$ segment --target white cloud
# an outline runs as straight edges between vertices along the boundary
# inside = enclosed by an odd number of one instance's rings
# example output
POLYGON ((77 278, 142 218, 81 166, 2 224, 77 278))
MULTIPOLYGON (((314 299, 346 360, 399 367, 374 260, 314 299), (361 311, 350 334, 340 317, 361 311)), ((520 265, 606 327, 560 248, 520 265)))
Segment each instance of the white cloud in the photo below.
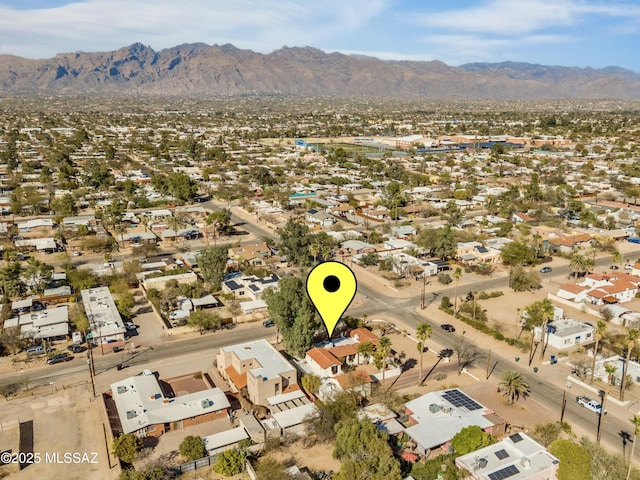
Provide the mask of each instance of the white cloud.
POLYGON ((431 28, 462 32, 512 36, 519 36, 537 31, 580 24, 586 17, 598 15, 623 19, 631 17, 640 17, 640 6, 610 2, 605 4, 575 0, 489 0, 477 6, 412 16, 404 19, 409 22, 421 24, 431 28))
POLYGON ((55 53, 82 50, 88 51, 113 49, 138 41, 158 49, 189 42, 232 43, 241 48, 251 48, 264 53, 286 45, 315 45, 326 43, 335 35, 359 29, 384 9, 391 0, 351 0, 347 2, 339 0, 324 0, 321 9, 310 2, 299 2, 291 0, 186 0, 87 0, 53 8, 21 10, 0 5, 0 53, 13 53, 33 56, 50 56, 55 53))

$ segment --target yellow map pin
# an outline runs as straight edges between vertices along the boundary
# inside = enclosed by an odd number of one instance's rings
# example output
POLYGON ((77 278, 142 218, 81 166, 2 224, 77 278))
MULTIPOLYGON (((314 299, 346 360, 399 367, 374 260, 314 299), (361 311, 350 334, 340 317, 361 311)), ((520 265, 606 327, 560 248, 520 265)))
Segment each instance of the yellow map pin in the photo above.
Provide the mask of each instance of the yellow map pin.
POLYGON ((357 287, 356 278, 352 270, 342 263, 334 261, 326 261, 313 268, 308 275, 306 285, 307 292, 312 302, 322 319, 330 338, 339 320, 350 304, 355 296, 357 287))

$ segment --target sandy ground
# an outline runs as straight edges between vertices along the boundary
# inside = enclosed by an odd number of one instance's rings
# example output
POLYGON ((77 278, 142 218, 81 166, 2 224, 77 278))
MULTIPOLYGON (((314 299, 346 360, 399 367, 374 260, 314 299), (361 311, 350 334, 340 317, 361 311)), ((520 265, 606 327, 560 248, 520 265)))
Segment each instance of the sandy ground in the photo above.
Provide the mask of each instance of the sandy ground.
MULTIPOLYGON (((115 465, 114 459, 108 459, 103 421, 99 399, 93 400, 85 383, 56 391, 55 387, 43 387, 48 393, 38 392, 33 396, 22 396, 2 403, 0 410, 0 418, 3 423, 19 419, 22 422, 33 421, 33 454, 39 454, 39 462, 28 466, 20 471, 15 471, 7 478, 16 479, 51 478, 80 479, 111 479, 117 477, 119 469, 110 467, 115 465), (72 454, 69 458, 65 459, 65 454, 72 454)), ((0 431, 0 443, 4 449, 9 448, 14 452, 18 452, 18 427, 0 431)))

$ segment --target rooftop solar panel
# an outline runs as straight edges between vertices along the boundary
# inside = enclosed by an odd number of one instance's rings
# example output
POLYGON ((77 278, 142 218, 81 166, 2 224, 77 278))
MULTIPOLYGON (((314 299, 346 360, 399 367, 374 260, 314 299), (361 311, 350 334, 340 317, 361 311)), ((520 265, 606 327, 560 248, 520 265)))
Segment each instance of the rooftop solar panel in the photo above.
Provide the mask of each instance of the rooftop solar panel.
POLYGON ((519 433, 515 433, 517 434, 514 434, 509 437, 512 441, 513 443, 517 443, 523 440, 523 439, 519 433))
POLYGON ((510 477, 519 473, 520 473, 518 469, 514 465, 510 465, 506 467, 495 472, 489 474, 488 476, 490 480, 502 480, 510 477))
POLYGON ((442 394, 442 398, 446 400, 450 403, 455 407, 461 407, 465 408, 470 411, 478 410, 483 407, 471 398, 459 390, 456 389, 447 391, 442 394))
POLYGON ((509 455, 507 451, 503 449, 496 451, 495 454, 497 457, 497 458, 501 460, 509 457, 509 455))

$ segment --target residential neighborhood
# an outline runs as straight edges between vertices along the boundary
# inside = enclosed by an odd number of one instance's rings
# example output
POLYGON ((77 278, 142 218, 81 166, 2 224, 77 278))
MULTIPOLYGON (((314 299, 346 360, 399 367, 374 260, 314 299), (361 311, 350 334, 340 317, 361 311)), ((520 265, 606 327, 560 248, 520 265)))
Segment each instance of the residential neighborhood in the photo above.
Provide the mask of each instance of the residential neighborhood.
MULTIPOLYGON (((380 102, 374 112, 353 99, 337 114, 326 98, 308 112, 292 99, 259 98, 254 101, 213 99, 176 108, 153 101, 136 106, 116 102, 111 113, 74 104, 77 115, 47 108, 45 113, 14 101, 0 116, 0 221, 2 310, 0 440, 15 453, 30 433, 32 451, 59 451, 55 431, 101 453, 94 478, 150 478, 155 469, 174 479, 193 471, 237 478, 533 479, 640 478, 635 440, 640 422, 640 205, 636 104, 531 103, 516 114, 487 117, 484 107, 455 105, 428 111, 402 101, 403 111, 380 102), (331 333, 306 290, 310 269, 330 260, 351 268, 357 281, 356 295, 331 333), (580 394, 603 403, 608 415, 594 415, 570 400, 580 394), (573 458, 585 458, 592 476, 574 476, 573 458), (609 477, 595 473, 614 463, 609 477), (350 438, 368 438, 358 446, 345 440, 350 438)), ((0 466, 0 474, 35 479, 44 465, 0 466)))

